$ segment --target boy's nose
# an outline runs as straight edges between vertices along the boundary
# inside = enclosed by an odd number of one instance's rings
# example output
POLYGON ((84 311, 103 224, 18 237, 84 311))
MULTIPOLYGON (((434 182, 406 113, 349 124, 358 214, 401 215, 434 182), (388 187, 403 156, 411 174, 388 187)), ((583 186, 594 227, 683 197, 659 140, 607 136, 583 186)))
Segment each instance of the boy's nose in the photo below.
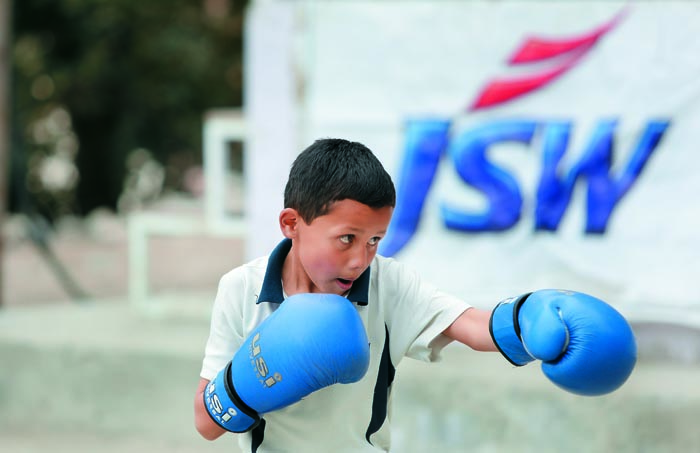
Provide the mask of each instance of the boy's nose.
POLYGON ((368 263, 368 259, 369 251, 364 247, 354 247, 352 251, 350 259, 348 264, 351 269, 361 269, 366 267, 368 263))

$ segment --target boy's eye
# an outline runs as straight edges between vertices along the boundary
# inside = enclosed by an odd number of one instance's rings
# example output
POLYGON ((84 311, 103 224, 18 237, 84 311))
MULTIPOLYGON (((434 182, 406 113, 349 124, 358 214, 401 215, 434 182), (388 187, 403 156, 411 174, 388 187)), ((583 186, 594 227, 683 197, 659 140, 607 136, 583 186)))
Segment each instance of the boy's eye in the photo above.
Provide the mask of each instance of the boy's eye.
POLYGON ((344 235, 340 237, 340 241, 345 244, 350 244, 352 241, 352 235, 344 235))
POLYGON ((373 246, 377 244, 380 240, 380 238, 378 237, 372 237, 369 241, 369 245, 373 246))

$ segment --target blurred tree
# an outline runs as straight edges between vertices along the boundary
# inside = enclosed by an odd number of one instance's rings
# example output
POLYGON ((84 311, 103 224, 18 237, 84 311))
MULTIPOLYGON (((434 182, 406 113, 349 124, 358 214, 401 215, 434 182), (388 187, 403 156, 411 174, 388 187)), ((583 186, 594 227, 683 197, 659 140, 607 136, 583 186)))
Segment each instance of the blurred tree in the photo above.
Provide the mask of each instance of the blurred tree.
POLYGON ((124 183, 127 157, 134 149, 148 150, 165 168, 165 186, 180 189, 182 174, 188 166, 201 161, 201 129, 203 112, 211 108, 240 106, 242 102, 242 41, 245 1, 224 0, 22 0, 14 3, 13 29, 14 125, 16 136, 13 158, 21 163, 14 165, 11 210, 22 210, 22 196, 17 192, 27 189, 35 209, 51 219, 67 213, 84 215, 99 207, 115 208, 124 183))

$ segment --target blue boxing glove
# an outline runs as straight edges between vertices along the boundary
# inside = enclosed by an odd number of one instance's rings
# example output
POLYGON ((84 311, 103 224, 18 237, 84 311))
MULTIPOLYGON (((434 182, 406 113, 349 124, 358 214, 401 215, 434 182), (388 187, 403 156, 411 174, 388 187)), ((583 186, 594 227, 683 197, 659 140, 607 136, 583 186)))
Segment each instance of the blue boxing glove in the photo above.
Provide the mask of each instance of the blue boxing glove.
POLYGON ((496 306, 491 315, 490 330, 494 342, 503 355, 516 366, 524 365, 536 359, 541 360, 543 372, 553 383, 572 393, 590 396, 602 395, 614 391, 627 380, 636 363, 636 342, 631 328, 622 315, 605 302, 586 294, 571 291, 553 290, 542 290, 505 300, 496 306))
POLYGON ((298 401, 316 390, 338 383, 351 383, 359 381, 365 374, 369 365, 369 344, 363 323, 352 303, 341 296, 329 294, 299 294, 287 298, 278 309, 253 330, 229 363, 206 387, 204 393, 204 403, 209 414, 218 425, 231 432, 244 432, 253 428, 259 423, 261 414, 285 407, 298 401))

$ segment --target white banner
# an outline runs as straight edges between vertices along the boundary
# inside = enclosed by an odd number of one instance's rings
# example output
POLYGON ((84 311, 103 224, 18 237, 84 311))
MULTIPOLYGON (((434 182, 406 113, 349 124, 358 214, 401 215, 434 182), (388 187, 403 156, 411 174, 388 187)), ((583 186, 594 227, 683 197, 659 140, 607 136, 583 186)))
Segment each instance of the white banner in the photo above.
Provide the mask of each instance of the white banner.
POLYGON ((370 2, 261 2, 253 5, 249 18, 247 57, 247 115, 250 125, 247 210, 251 224, 250 257, 267 253, 281 237, 276 222, 287 172, 295 155, 319 137, 340 137, 363 142, 378 155, 396 182, 399 198, 389 236, 384 240, 383 251, 417 268, 425 278, 479 306, 489 307, 505 297, 540 288, 566 288, 596 294, 631 315, 694 322, 700 308, 700 203, 700 157, 698 147, 700 111, 700 6, 692 2, 370 2))

